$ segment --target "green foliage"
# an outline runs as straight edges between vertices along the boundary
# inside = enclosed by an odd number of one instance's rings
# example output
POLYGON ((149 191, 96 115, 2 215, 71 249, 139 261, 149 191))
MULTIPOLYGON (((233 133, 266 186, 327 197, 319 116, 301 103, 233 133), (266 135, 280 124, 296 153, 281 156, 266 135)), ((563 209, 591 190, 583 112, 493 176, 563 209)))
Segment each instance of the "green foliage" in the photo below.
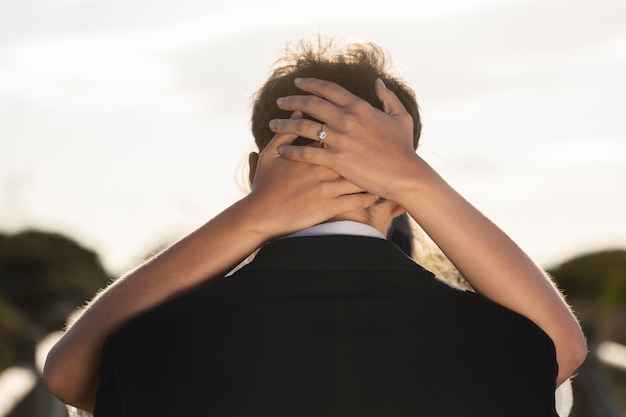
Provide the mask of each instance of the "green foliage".
POLYGON ((0 343, 0 370, 14 357, 18 339, 35 339, 52 331, 62 328, 69 314, 93 296, 97 290, 105 285, 109 278, 95 253, 81 246, 73 240, 58 234, 35 231, 27 231, 13 235, 0 235, 0 334, 4 343, 0 343))
POLYGON ((0 371, 14 360, 14 346, 17 339, 24 324, 20 314, 0 293, 0 371))
MULTIPOLYGON (((563 288, 569 299, 573 302, 577 302, 588 310, 592 308, 598 313, 604 313, 626 307, 626 250, 610 250, 585 255, 572 259, 549 271, 556 281, 559 287, 563 288)), ((585 313, 594 314, 591 310, 585 313)))

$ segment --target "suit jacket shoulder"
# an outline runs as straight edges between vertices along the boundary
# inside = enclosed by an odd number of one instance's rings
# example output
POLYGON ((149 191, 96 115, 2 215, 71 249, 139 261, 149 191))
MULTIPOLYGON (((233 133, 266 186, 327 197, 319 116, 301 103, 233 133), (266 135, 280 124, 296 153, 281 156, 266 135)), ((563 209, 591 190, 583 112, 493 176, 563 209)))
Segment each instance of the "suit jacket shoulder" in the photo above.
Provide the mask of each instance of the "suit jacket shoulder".
POLYGON ((398 416, 554 416, 556 365, 554 346, 548 336, 530 320, 479 295, 450 287, 405 256, 395 245, 381 239, 346 236, 324 236, 283 239, 266 246, 251 263, 229 277, 191 291, 133 319, 109 336, 103 358, 95 417, 119 415, 130 416, 357 416, 361 417, 398 416))

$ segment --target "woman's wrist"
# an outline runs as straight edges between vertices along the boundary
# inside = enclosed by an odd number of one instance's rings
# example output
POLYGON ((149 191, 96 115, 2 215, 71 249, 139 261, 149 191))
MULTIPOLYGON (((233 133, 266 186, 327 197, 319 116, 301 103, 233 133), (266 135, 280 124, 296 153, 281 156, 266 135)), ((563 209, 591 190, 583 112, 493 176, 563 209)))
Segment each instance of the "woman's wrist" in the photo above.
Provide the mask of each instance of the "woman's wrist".
POLYGON ((238 219, 236 227, 242 233, 260 246, 269 241, 277 237, 291 232, 290 228, 293 228, 293 223, 282 210, 279 205, 262 195, 258 195, 252 192, 237 202, 232 208, 238 211, 236 215, 238 219))
POLYGON ((389 199, 399 204, 408 210, 412 206, 421 201, 427 196, 437 192, 444 181, 434 169, 425 161, 420 157, 416 155, 415 159, 408 164, 407 168, 402 170, 400 175, 397 175, 395 180, 390 182, 389 199))

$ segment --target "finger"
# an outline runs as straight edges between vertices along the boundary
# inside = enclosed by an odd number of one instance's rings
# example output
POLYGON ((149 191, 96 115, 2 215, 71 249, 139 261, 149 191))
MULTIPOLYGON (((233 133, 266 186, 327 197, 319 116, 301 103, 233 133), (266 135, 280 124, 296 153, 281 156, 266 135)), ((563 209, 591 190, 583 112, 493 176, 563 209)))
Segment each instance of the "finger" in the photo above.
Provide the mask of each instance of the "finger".
MULTIPOLYGON (((273 119, 269 125, 270 129, 276 133, 281 134, 288 134, 295 135, 313 140, 318 140, 318 135, 322 127, 321 123, 307 119, 301 119, 297 120, 291 119, 273 119)), ((326 126, 326 131, 329 129, 326 126)))
POLYGON ((302 119, 297 121, 281 119, 276 119, 270 122, 270 129, 277 133, 282 134, 297 135, 298 139, 291 144, 302 146, 303 145, 315 145, 319 140, 319 146, 322 147, 322 144, 329 145, 328 138, 335 135, 331 132, 332 129, 328 127, 325 123, 321 123, 306 119, 302 119))
MULTIPOLYGON (((288 133, 277 133, 270 141, 267 145, 265 149, 272 149, 277 151, 277 148, 285 144, 289 144, 298 137, 297 133, 296 135, 288 133)), ((299 120, 297 119, 302 119, 303 115, 301 111, 294 111, 290 116, 290 121, 299 120)))
POLYGON ((302 112, 298 111, 294 111, 290 116, 290 120, 295 120, 304 118, 302 112))
POLYGON ((296 146, 285 144, 278 147, 278 152, 284 157, 293 161, 306 162, 312 164, 329 167, 329 154, 325 148, 312 147, 308 146, 296 146))
POLYGON ((341 214, 358 210, 362 210, 373 205, 377 201, 379 197, 375 195, 368 193, 362 193, 358 194, 342 195, 336 199, 338 214, 341 214))
POLYGON ((313 95, 292 95, 277 99, 276 103, 279 108, 288 111, 300 111, 326 123, 335 123, 340 115, 340 111, 336 105, 320 97, 313 95))
POLYGON ((405 109, 403 105, 395 93, 387 88, 381 78, 377 78, 375 84, 375 89, 377 96, 383 105, 383 110, 388 114, 392 116, 397 117, 406 114, 408 114, 405 109))
POLYGON ((339 106, 346 106, 359 99, 359 98, 341 86, 333 82, 314 78, 296 78, 294 82, 297 87, 302 90, 323 98, 339 106))
MULTIPOLYGON (((338 196, 343 195, 347 195, 363 193, 366 192, 362 188, 350 182, 342 177, 338 176, 333 185, 333 193, 338 196)), ((330 170, 324 166, 324 169, 330 170)), ((338 175, 332 171, 331 171, 336 175, 338 175)))

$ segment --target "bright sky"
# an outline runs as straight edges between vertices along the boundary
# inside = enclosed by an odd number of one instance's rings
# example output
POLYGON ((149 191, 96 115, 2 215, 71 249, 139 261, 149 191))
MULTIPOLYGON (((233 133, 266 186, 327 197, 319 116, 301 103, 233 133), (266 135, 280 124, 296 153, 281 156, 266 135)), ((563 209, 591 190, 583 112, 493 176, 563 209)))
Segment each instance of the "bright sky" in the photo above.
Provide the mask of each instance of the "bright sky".
POLYGON ((249 131, 250 98, 285 45, 319 30, 330 35, 376 41, 390 53, 398 71, 416 91, 425 123, 421 153, 462 193, 506 231, 539 262, 548 266, 580 253, 610 247, 626 247, 626 124, 622 121, 626 94, 626 2, 619 0, 413 0, 410 10, 400 1, 360 2, 317 1, 309 6, 283 1, 259 2, 236 0, 221 3, 192 0, 153 0, 149 6, 139 0, 0 0, 0 231, 13 232, 30 227, 65 233, 98 252, 111 272, 120 273, 150 251, 189 232, 243 195, 238 184, 252 141, 249 131))

